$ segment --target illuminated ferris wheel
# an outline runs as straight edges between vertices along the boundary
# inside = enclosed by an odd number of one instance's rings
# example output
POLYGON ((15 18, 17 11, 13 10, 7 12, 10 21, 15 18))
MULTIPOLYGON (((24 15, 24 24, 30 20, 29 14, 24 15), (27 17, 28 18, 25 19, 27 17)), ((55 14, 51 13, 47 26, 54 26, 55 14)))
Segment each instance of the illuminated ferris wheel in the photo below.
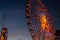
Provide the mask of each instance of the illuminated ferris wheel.
POLYGON ((48 10, 42 2, 42 0, 27 0, 26 11, 27 24, 31 35, 33 40, 54 40, 54 29, 51 17, 50 18, 49 11, 48 10))

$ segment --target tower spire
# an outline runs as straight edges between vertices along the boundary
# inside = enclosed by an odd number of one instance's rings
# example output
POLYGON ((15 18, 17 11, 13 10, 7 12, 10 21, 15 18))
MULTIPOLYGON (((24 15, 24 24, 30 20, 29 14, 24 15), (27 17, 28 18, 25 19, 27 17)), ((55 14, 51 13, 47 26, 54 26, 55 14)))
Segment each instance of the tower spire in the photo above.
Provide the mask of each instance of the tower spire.
POLYGON ((3 28, 5 24, 4 23, 6 18, 6 14, 4 13, 5 14, 1 15, 2 19, 2 28, 3 28))

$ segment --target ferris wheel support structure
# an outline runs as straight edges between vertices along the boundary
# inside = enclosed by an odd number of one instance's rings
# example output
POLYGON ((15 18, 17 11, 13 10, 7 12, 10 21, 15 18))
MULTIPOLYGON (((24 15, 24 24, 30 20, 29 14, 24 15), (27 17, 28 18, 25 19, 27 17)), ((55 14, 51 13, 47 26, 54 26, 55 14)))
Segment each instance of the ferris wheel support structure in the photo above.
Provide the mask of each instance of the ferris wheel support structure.
POLYGON ((55 40, 54 37, 54 31, 55 33, 54 29, 51 17, 48 10, 45 5, 46 4, 43 4, 42 0, 27 0, 26 9, 26 14, 27 24, 31 35, 33 40, 55 40))

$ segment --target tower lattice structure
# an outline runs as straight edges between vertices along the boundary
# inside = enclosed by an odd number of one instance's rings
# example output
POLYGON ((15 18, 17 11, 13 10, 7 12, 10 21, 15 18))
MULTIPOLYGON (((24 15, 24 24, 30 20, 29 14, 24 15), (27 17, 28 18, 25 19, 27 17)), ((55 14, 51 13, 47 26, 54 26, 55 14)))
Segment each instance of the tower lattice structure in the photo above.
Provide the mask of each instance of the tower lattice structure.
POLYGON ((4 13, 2 16, 1 14, 2 20, 2 26, 1 33, 0 40, 7 40, 8 36, 8 30, 5 26, 4 22, 6 18, 5 14, 4 13))

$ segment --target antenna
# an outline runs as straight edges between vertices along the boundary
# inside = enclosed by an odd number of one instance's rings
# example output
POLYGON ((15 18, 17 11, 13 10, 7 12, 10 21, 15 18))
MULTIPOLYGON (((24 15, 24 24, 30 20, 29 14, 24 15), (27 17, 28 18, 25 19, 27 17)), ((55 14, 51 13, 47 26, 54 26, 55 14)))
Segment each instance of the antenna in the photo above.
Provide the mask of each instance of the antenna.
POLYGON ((4 23, 6 18, 6 14, 5 13, 1 15, 2 19, 2 26, 3 28, 5 24, 4 23))

